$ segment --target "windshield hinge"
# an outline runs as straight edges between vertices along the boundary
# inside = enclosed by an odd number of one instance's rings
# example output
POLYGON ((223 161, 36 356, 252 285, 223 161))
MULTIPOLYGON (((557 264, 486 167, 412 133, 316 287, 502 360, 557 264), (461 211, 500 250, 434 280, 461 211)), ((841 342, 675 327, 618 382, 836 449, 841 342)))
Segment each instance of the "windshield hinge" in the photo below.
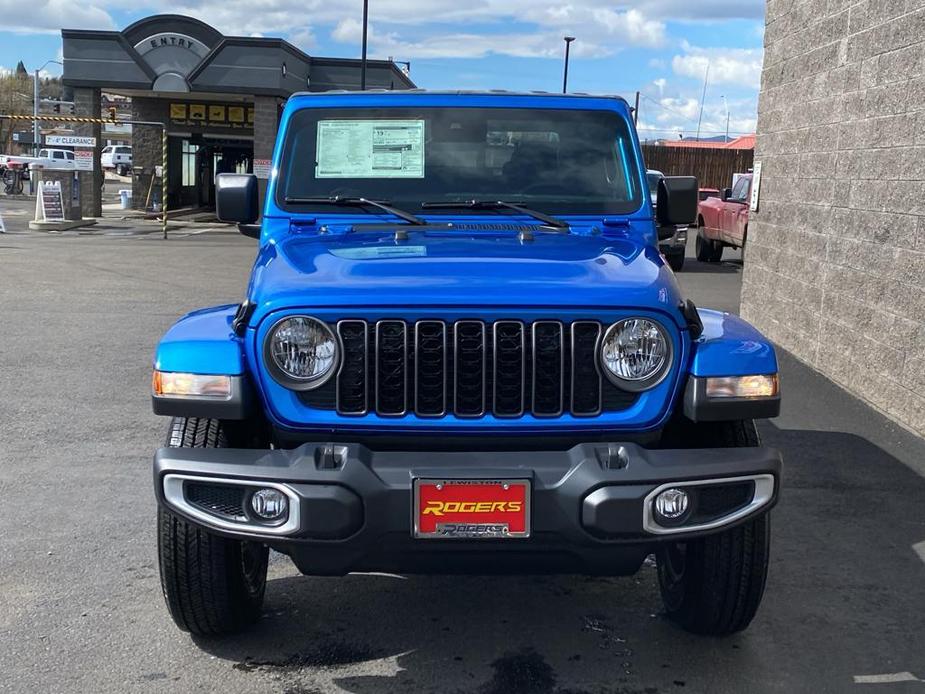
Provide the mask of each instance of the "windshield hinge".
POLYGON ((609 229, 621 229, 628 230, 631 226, 628 220, 621 218, 610 218, 606 217, 602 219, 602 225, 609 229))
POLYGON ((315 227, 317 223, 316 218, 300 218, 290 220, 290 231, 294 233, 301 233, 315 227))

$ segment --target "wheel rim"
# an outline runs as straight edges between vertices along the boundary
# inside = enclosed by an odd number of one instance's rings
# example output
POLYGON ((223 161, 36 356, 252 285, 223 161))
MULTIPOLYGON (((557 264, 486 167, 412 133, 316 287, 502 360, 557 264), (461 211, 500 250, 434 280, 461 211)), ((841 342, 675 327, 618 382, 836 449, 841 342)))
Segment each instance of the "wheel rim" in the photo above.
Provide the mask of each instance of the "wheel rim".
POLYGON ((266 580, 266 555, 263 546, 256 543, 241 542, 241 568, 245 586, 251 595, 257 595, 263 590, 266 580))

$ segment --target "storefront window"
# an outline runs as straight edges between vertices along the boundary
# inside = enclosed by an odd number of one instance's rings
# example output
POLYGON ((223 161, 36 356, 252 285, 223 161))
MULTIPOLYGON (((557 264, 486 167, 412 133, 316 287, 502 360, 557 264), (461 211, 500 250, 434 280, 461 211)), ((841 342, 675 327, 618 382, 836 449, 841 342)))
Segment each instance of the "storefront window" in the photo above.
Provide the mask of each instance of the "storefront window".
POLYGON ((182 178, 181 185, 185 187, 197 186, 196 157, 200 146, 192 144, 188 140, 183 140, 181 151, 181 164, 182 178))

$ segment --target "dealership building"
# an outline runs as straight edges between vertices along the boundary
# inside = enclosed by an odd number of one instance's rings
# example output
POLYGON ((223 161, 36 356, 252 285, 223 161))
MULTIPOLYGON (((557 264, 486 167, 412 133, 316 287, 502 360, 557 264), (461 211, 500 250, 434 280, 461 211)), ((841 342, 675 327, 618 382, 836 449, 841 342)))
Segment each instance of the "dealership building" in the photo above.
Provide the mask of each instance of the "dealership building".
MULTIPOLYGON (((282 106, 292 93, 359 89, 361 84, 361 60, 310 56, 280 38, 227 37, 198 19, 175 15, 159 15, 140 20, 122 31, 63 30, 63 83, 74 89, 75 115, 101 118, 101 93, 131 96, 132 120, 167 124, 167 209, 212 207, 214 201, 214 175, 224 172, 254 172, 260 177, 263 194, 282 106)), ((144 209, 159 202, 163 152, 160 127, 137 125, 133 127, 133 207, 144 209)), ((101 216, 102 172, 98 164, 103 134, 99 124, 76 124, 75 134, 97 138, 95 171, 80 173, 80 200, 83 217, 101 216)), ((415 87, 406 73, 391 61, 369 60, 365 84, 371 89, 406 89, 415 87)))
POLYGON ((847 2, 769 0, 755 162, 761 164, 760 207, 749 223, 742 293, 742 314, 794 355, 918 434, 925 436, 925 121, 925 5, 921 2, 847 2))

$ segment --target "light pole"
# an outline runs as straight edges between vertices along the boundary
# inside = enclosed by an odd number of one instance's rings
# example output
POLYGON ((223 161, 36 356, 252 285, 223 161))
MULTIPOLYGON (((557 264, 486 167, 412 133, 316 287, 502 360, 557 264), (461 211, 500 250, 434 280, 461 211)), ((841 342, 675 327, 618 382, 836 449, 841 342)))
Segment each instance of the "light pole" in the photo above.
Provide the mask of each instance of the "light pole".
POLYGON ((367 57, 368 22, 368 0, 364 0, 363 5, 363 17, 362 40, 361 76, 361 91, 366 91, 367 57))
POLYGON ((563 94, 567 93, 568 69, 569 63, 570 43, 576 40, 574 36, 566 36, 562 38, 565 42, 564 74, 563 77, 563 94))
POLYGON ((728 143, 729 141, 730 112, 728 106, 728 102, 724 94, 721 97, 723 101, 726 113, 726 129, 724 143, 728 143))
POLYGON ((39 72, 49 64, 54 63, 58 65, 62 65, 62 63, 56 60, 48 60, 40 67, 34 70, 33 111, 33 156, 37 157, 40 144, 40 129, 38 117, 39 115, 39 102, 40 98, 39 81, 39 72))

